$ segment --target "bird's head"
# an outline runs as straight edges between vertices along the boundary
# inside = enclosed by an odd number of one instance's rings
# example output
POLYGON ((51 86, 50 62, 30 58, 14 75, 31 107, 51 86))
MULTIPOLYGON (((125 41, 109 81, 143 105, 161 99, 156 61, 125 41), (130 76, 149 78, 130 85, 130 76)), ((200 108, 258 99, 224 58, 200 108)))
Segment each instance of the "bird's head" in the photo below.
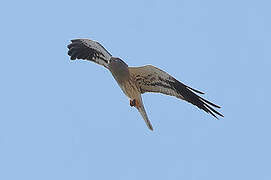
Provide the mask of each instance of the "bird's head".
POLYGON ((111 57, 109 64, 109 65, 114 66, 123 66, 128 67, 128 66, 124 61, 119 58, 113 57, 111 57))
POLYGON ((109 62, 109 66, 108 64, 109 69, 113 75, 113 76, 119 80, 124 79, 122 78, 127 78, 129 77, 129 73, 128 66, 124 61, 119 58, 113 57, 112 56, 109 62))

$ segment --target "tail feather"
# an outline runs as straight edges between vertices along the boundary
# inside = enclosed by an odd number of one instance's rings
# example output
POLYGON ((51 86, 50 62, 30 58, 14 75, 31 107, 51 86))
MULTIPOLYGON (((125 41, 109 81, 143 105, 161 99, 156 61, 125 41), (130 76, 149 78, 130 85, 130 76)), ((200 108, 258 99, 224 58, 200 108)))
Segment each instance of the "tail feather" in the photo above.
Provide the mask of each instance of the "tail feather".
POLYGON ((140 113, 144 120, 148 128, 152 131, 153 131, 153 128, 151 123, 148 118, 147 114, 144 107, 143 103, 138 107, 136 107, 140 113))

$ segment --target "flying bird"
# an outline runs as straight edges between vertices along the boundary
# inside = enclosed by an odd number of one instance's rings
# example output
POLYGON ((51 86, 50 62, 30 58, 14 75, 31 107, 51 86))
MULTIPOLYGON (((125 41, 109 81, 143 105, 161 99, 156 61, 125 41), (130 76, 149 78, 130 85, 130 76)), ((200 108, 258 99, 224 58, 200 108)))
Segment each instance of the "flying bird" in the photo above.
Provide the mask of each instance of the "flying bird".
POLYGON ((130 106, 136 108, 140 113, 149 129, 153 130, 152 124, 150 122, 144 107, 142 99, 141 94, 148 92, 162 93, 168 95, 173 96, 191 103, 201 109, 218 119, 217 115, 224 117, 224 116, 213 108, 220 108, 219 106, 199 96, 198 94, 205 94, 198 90, 192 88, 182 83, 164 71, 158 68, 151 65, 147 65, 139 67, 129 67, 124 61, 117 57, 113 57, 101 44, 95 41, 88 39, 73 39, 68 46, 68 54, 71 60, 81 59, 84 60, 92 61, 103 66, 109 70, 126 96, 130 99, 130 106))

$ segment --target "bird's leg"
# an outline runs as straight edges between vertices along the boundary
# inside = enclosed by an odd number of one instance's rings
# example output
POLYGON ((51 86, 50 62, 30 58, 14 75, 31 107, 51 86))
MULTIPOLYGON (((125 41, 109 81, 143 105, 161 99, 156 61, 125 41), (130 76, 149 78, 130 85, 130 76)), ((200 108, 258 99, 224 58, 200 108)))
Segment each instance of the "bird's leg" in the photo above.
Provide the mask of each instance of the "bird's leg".
POLYGON ((140 108, 141 106, 141 105, 138 100, 135 100, 135 104, 136 108, 140 108))
POLYGON ((130 100, 130 106, 132 107, 136 105, 136 100, 134 99, 132 100, 130 100))
POLYGON ((131 107, 136 106, 134 107, 139 108, 141 106, 138 100, 134 99, 132 100, 130 100, 130 105, 131 107))

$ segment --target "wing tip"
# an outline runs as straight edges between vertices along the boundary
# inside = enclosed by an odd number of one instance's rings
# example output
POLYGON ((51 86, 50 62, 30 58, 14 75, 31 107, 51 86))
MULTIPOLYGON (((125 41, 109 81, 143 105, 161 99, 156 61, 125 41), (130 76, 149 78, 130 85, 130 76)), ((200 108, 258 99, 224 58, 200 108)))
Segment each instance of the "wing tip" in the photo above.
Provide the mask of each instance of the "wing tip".
POLYGON ((202 108, 204 111, 210 114, 218 120, 221 120, 216 116, 218 115, 223 118, 224 118, 224 115, 217 111, 213 108, 211 107, 207 104, 203 102, 202 101, 203 105, 204 108, 202 108))
POLYGON ((195 93, 204 94, 203 92, 197 90, 185 85, 177 80, 175 80, 173 84, 172 82, 172 86, 176 89, 176 91, 184 97, 184 101, 185 100, 191 103, 201 109, 210 114, 217 119, 218 119, 217 115, 224 117, 223 115, 214 109, 215 108, 221 108, 221 107, 203 98, 195 93), (212 106, 214 107, 211 107, 212 106))
POLYGON ((188 86, 186 86, 188 89, 200 94, 206 94, 204 92, 197 90, 188 86))

